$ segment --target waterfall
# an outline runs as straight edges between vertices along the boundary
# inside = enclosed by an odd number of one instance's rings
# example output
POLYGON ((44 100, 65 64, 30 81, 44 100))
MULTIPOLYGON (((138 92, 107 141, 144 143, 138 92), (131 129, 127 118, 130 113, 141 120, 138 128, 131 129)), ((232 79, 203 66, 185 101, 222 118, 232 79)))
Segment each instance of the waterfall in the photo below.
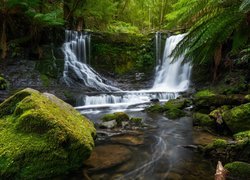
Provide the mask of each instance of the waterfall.
POLYGON ((188 89, 191 70, 191 64, 188 62, 183 62, 184 58, 184 54, 174 61, 170 54, 185 35, 174 35, 166 39, 164 52, 162 56, 161 44, 162 40, 161 33, 157 32, 155 36, 156 50, 156 62, 157 64, 155 72, 155 78, 154 85, 149 89, 137 91, 122 91, 117 88, 106 84, 104 79, 88 65, 89 63, 88 57, 90 56, 89 46, 90 40, 89 35, 72 31, 66 31, 66 40, 64 44, 65 61, 64 78, 65 82, 70 85, 73 84, 83 84, 89 87, 92 87, 102 92, 101 94, 83 94, 77 101, 77 109, 85 109, 99 107, 121 107, 125 108, 133 105, 146 103, 153 99, 158 99, 161 101, 166 101, 178 97, 178 92, 184 91, 188 89), (104 93, 108 91, 109 93, 104 93))
POLYGON ((101 76, 93 69, 89 66, 90 62, 90 45, 91 37, 88 33, 67 30, 65 32, 65 42, 63 45, 63 51, 65 56, 64 60, 65 60, 64 66, 63 79, 66 84, 70 86, 85 86, 96 89, 100 91, 119 91, 119 89, 110 85, 107 84, 108 81, 106 80, 101 76))
POLYGON ((191 64, 188 62, 183 63, 184 57, 184 55, 182 55, 177 59, 173 62, 173 58, 171 57, 170 56, 172 52, 178 43, 183 39, 185 35, 183 34, 179 34, 181 35, 175 35, 168 38, 166 40, 164 52, 162 60, 162 62, 156 61, 159 63, 156 67, 156 71, 154 84, 151 90, 156 91, 180 92, 187 90, 189 86, 189 82, 191 71, 191 64))

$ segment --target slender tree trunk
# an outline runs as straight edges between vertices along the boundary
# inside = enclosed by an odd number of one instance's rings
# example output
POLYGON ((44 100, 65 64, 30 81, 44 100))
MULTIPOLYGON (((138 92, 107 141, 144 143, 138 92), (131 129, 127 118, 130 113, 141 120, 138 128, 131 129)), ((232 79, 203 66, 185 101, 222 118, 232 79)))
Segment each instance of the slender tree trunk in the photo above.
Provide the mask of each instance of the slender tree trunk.
POLYGON ((214 56, 214 68, 213 81, 215 82, 217 79, 218 72, 218 68, 221 62, 222 56, 222 46, 221 44, 216 48, 214 56))
POLYGON ((2 50, 1 58, 4 59, 6 58, 7 54, 8 47, 7 46, 7 41, 6 26, 6 20, 4 17, 2 27, 1 41, 0 43, 2 50))
POLYGON ((80 17, 78 18, 77 31, 83 31, 81 30, 85 29, 85 22, 83 17, 80 17))
POLYGON ((161 10, 160 23, 159 21, 160 25, 159 23, 160 27, 159 25, 160 29, 161 29, 163 21, 164 9, 164 0, 161 0, 161 10))

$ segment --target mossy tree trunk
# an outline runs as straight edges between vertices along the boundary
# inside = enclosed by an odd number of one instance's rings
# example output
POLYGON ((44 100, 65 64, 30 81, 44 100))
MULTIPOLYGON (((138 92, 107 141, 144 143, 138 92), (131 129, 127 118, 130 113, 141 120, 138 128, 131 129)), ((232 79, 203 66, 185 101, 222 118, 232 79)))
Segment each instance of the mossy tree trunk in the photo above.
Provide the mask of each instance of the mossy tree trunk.
POLYGON ((214 56, 214 66, 213 79, 214 83, 217 79, 218 71, 219 66, 221 62, 222 56, 222 46, 221 44, 216 48, 214 56))

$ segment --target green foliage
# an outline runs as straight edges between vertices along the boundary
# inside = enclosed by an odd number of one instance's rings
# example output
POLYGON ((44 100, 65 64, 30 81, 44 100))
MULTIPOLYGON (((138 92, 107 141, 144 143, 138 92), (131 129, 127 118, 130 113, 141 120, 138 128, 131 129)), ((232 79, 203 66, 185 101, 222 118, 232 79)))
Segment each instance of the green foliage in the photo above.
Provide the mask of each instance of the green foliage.
POLYGON ((206 127, 214 127, 215 123, 215 121, 210 118, 207 114, 198 113, 194 113, 193 116, 193 124, 196 125, 206 127))
POLYGON ((6 90, 8 87, 8 81, 7 83, 6 79, 4 79, 1 75, 0 78, 0 90, 6 90))
POLYGON ((185 28, 189 28, 188 32, 182 41, 178 44, 176 49, 173 51, 172 55, 176 57, 185 52, 187 59, 192 59, 193 63, 199 64, 204 63, 210 60, 214 57, 216 49, 222 44, 226 42, 232 36, 233 46, 232 52, 236 52, 236 51, 245 45, 249 37, 248 30, 246 22, 246 14, 238 9, 244 4, 242 0, 223 1, 209 0, 180 0, 172 7, 176 10, 166 16, 170 21, 169 27, 175 27, 181 26, 185 28), (241 32, 247 32, 245 33, 239 33, 241 32))
POLYGON ((113 33, 124 33, 139 34, 140 32, 138 28, 139 27, 134 26, 129 23, 124 22, 120 21, 112 21, 114 22, 110 23, 107 30, 113 33))
POLYGON ((31 89, 26 89, 17 93, 13 96, 9 98, 0 105, 0 176, 4 179, 25 179, 48 178, 57 175, 66 173, 81 166, 84 159, 88 158, 94 145, 93 138, 95 135, 95 130, 93 124, 84 117, 72 107, 61 100, 52 95, 47 94, 45 95, 31 89))

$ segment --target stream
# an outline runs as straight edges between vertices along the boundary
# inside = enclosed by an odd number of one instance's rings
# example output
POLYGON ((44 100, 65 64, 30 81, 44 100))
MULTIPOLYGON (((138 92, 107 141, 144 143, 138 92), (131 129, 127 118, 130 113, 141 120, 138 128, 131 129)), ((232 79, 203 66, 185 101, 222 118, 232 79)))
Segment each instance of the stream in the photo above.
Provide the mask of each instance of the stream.
POLYGON ((174 99, 178 97, 180 92, 188 90, 190 82, 190 76, 192 67, 189 62, 184 62, 184 54, 174 61, 170 56, 176 45, 186 34, 172 36, 166 39, 164 52, 161 56, 160 33, 156 33, 156 58, 157 65, 155 71, 155 79, 152 88, 135 91, 126 91, 113 86, 103 77, 88 65, 90 52, 88 48, 90 45, 90 35, 80 32, 66 31, 66 39, 63 47, 65 56, 64 74, 63 78, 66 84, 76 87, 79 86, 85 86, 96 89, 98 92, 90 94, 82 94, 78 99, 76 109, 82 114, 91 120, 96 125, 97 133, 96 145, 90 158, 84 162, 83 170, 67 177, 71 179, 87 179, 100 180, 119 179, 123 180, 132 179, 154 180, 169 179, 213 179, 215 171, 211 164, 199 155, 195 150, 193 140, 192 119, 189 117, 185 117, 174 120, 169 119, 160 114, 149 113, 144 110, 154 100, 164 103, 170 99, 174 99), (137 126, 128 128, 101 129, 98 124, 101 124, 101 117, 105 114, 113 113, 115 112, 125 112, 131 117, 139 117, 143 119, 141 128, 137 126))

